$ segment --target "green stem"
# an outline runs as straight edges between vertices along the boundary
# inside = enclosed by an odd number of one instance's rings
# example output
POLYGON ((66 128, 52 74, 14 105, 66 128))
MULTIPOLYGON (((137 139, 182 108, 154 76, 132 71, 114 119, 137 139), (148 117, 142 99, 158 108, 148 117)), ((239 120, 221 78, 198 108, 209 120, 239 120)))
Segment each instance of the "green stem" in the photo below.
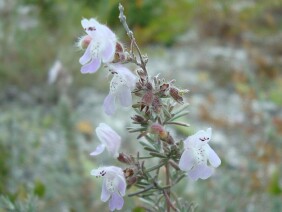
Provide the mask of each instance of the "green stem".
POLYGON ((147 173, 157 169, 165 165, 166 163, 167 162, 162 162, 164 163, 161 163, 157 165, 145 170, 144 172, 147 173))
POLYGON ((140 191, 135 192, 127 195, 129 196, 127 197, 135 196, 139 194, 143 193, 150 190, 151 189, 152 189, 156 186, 152 185, 150 185, 144 189, 140 191))

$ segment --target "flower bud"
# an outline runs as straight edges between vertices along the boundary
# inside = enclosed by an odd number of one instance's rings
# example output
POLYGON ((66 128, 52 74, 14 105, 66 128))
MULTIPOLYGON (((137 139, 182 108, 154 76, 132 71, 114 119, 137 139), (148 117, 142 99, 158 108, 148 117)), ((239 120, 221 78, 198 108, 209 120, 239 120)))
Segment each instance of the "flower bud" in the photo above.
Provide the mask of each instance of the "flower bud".
POLYGON ((171 97, 177 102, 181 104, 185 103, 183 101, 183 100, 182 96, 180 94, 178 89, 174 87, 171 87, 169 91, 171 97))
POLYGON ((119 161, 126 164, 132 164, 133 162, 133 161, 132 157, 124 153, 119 153, 119 156, 117 157, 118 161, 119 161))
POLYGON ((161 139, 162 140, 166 140, 166 139, 168 135, 167 131, 165 130, 163 126, 158 123, 153 123, 150 127, 150 132, 154 134, 158 134, 161 139))

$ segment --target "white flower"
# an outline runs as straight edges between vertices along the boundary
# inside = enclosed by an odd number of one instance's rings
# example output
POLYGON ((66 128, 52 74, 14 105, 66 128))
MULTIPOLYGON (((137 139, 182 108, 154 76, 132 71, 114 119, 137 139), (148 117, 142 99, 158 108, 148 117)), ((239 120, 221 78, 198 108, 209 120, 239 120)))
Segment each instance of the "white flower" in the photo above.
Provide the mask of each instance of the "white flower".
POLYGON ((123 197, 125 195, 126 189, 126 182, 123 171, 121 168, 113 166, 110 166, 106 167, 101 167, 97 169, 93 169, 90 174, 97 177, 103 177, 103 182, 102 186, 101 199, 104 203, 105 202, 109 200, 109 207, 111 211, 114 211, 115 209, 120 210, 123 206, 124 202, 123 197))
POLYGON ((87 35, 82 37, 78 43, 82 47, 87 46, 84 55, 80 58, 79 62, 83 65, 81 69, 81 73, 93 73, 97 71, 101 65, 101 62, 106 63, 111 62, 114 58, 115 51, 116 47, 116 35, 105 25, 100 24, 99 22, 92 18, 89 20, 84 18, 81 22, 82 25, 87 34, 87 35))
POLYGON ((116 102, 118 102, 124 107, 128 107, 132 105, 132 98, 131 91, 134 89, 136 80, 137 79, 135 75, 128 69, 120 64, 116 64, 109 67, 113 70, 114 74, 114 75, 110 83, 110 91, 106 98, 105 99, 103 105, 104 110, 107 115, 112 115, 115 113, 116 107, 116 102))
POLYGON ((212 129, 208 128, 206 131, 202 130, 184 140, 184 151, 180 159, 179 164, 180 169, 188 172, 188 176, 193 180, 202 179, 206 179, 212 175, 213 169, 207 165, 207 160, 215 168, 221 164, 221 160, 211 147, 210 147, 208 143, 211 139, 212 129))
POLYGON ((117 157, 119 153, 118 153, 121 143, 121 138, 111 127, 104 123, 100 123, 98 127, 96 129, 96 133, 101 143, 101 144, 96 147, 95 151, 94 151, 89 155, 95 156, 101 154, 107 147, 108 152, 114 157, 117 157))

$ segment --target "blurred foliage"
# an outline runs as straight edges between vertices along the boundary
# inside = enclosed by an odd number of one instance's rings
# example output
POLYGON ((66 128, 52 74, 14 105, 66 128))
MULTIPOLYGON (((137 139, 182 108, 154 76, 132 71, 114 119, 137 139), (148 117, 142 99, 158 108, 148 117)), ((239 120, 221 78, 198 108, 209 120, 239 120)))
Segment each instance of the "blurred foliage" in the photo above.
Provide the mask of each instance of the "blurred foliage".
MULTIPOLYGON (((1 86, 14 85, 24 88, 30 88, 30 86, 45 82, 47 75, 47 71, 53 62, 58 58, 68 65, 68 70, 79 78, 79 66, 78 62, 72 59, 79 57, 74 47, 77 37, 83 34, 80 22, 82 17, 89 18, 93 16, 104 22, 108 22, 110 26, 121 29, 118 19, 118 14, 117 1, 113 0, 101 1, 72 1, 50 0, 24 0, 20 1, 10 1, 6 3, 1 12, 1 19, 6 21, 1 22, 0 28, 1 30, 0 42, 2 50, 0 53, 1 62, 0 73, 1 86)), ((166 43, 171 43, 178 33, 187 29, 187 22, 183 22, 180 13, 174 12, 182 7, 182 11, 186 13, 184 1, 180 1, 179 4, 155 1, 124 1, 127 13, 131 16, 130 25, 138 28, 142 27, 145 31, 140 39, 141 42, 147 42, 154 41, 166 43), (169 12, 170 5, 173 4, 174 10, 169 12), (156 3, 160 6, 155 7, 156 3)))
POLYGON ((280 180, 279 171, 275 171, 272 175, 271 179, 270 180, 268 189, 269 193, 274 194, 272 195, 276 195, 278 196, 282 194, 282 187, 281 187, 279 182, 280 180))
MULTIPOLYGON (((2 51, 0 53, 1 64, 0 69, 0 86, 15 85, 25 89, 46 81, 47 72, 53 62, 57 59, 62 60, 69 72, 75 75, 75 84, 93 83, 88 80, 81 82, 82 78, 79 74, 79 63, 72 58, 78 58, 81 53, 76 52, 74 46, 77 37, 83 34, 80 22, 82 17, 88 18, 94 17, 114 28, 117 33, 126 36, 118 20, 118 0, 87 0, 79 1, 71 0, 67 1, 57 0, 24 0, 18 1, 13 0, 5 2, 0 15, 2 21, 0 25, 0 43, 2 51)), ((251 2, 250 5, 244 1, 240 2, 244 7, 234 10, 235 0, 226 1, 222 0, 179 0, 175 1, 165 0, 122 0, 128 20, 130 27, 134 30, 138 43, 145 44, 153 43, 167 45, 172 45, 179 36, 190 28, 199 28, 202 36, 214 36, 223 37, 222 41, 227 40, 240 41, 243 32, 249 31, 263 35, 268 35, 281 29, 282 24, 281 13, 282 9, 280 4, 275 0, 251 2)))
POLYGON ((8 211, 25 212, 36 212, 37 210, 36 198, 34 197, 29 197, 24 200, 10 201, 12 200, 7 197, 3 196, 0 195, 0 210, 1 212, 8 211))

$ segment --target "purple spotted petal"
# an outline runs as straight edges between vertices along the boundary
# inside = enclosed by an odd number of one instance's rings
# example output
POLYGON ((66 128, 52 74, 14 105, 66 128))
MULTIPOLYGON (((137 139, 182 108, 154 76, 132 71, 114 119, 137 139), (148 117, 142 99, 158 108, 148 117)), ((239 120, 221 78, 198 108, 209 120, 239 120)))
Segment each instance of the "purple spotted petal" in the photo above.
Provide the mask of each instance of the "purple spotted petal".
POLYGON ((81 72, 81 73, 85 74, 86 73, 94 73, 98 70, 101 65, 101 60, 98 58, 93 58, 91 62, 83 66, 82 65, 81 72))
POLYGON ((199 179, 200 178, 202 179, 206 179, 212 175, 212 169, 205 164, 201 164, 197 166, 196 166, 191 170, 188 172, 189 177, 193 180, 195 181, 199 179))
POLYGON ((207 144, 208 154, 208 159, 211 165, 216 168, 217 167, 221 164, 221 161, 219 157, 211 147, 207 144))
POLYGON ((111 211, 114 211, 115 209, 119 210, 123 207, 124 201, 123 197, 122 197, 118 194, 117 193, 113 193, 110 200, 109 201, 109 207, 111 211))
POLYGON ((195 162, 194 156, 195 157, 191 149, 187 149, 182 153, 179 163, 179 168, 184 171, 189 171, 193 166, 195 162))
POLYGON ((129 88, 125 86, 121 86, 118 93, 118 99, 120 103, 123 107, 127 107, 131 106, 132 102, 132 97, 131 92, 129 88))
POLYGON ((89 154, 92 156, 96 156, 102 153, 105 149, 105 145, 101 144, 102 145, 98 145, 95 150, 91 153, 89 154))
POLYGON ((101 197, 101 201, 105 202, 108 201, 111 196, 111 192, 108 191, 106 183, 106 180, 103 180, 102 188, 101 197))
POLYGON ((113 66, 115 71, 119 74, 126 80, 126 84, 128 88, 129 87, 132 91, 134 89, 137 78, 136 75, 133 74, 129 69, 124 66, 120 64, 116 64, 113 66))
POLYGON ((80 64, 84 65, 85 64, 91 60, 91 54, 90 53, 91 45, 89 44, 83 55, 79 60, 80 64))
POLYGON ((114 114, 116 109, 115 104, 115 97, 113 95, 109 94, 109 96, 108 94, 104 100, 103 107, 106 114, 111 116, 112 115, 114 114))

